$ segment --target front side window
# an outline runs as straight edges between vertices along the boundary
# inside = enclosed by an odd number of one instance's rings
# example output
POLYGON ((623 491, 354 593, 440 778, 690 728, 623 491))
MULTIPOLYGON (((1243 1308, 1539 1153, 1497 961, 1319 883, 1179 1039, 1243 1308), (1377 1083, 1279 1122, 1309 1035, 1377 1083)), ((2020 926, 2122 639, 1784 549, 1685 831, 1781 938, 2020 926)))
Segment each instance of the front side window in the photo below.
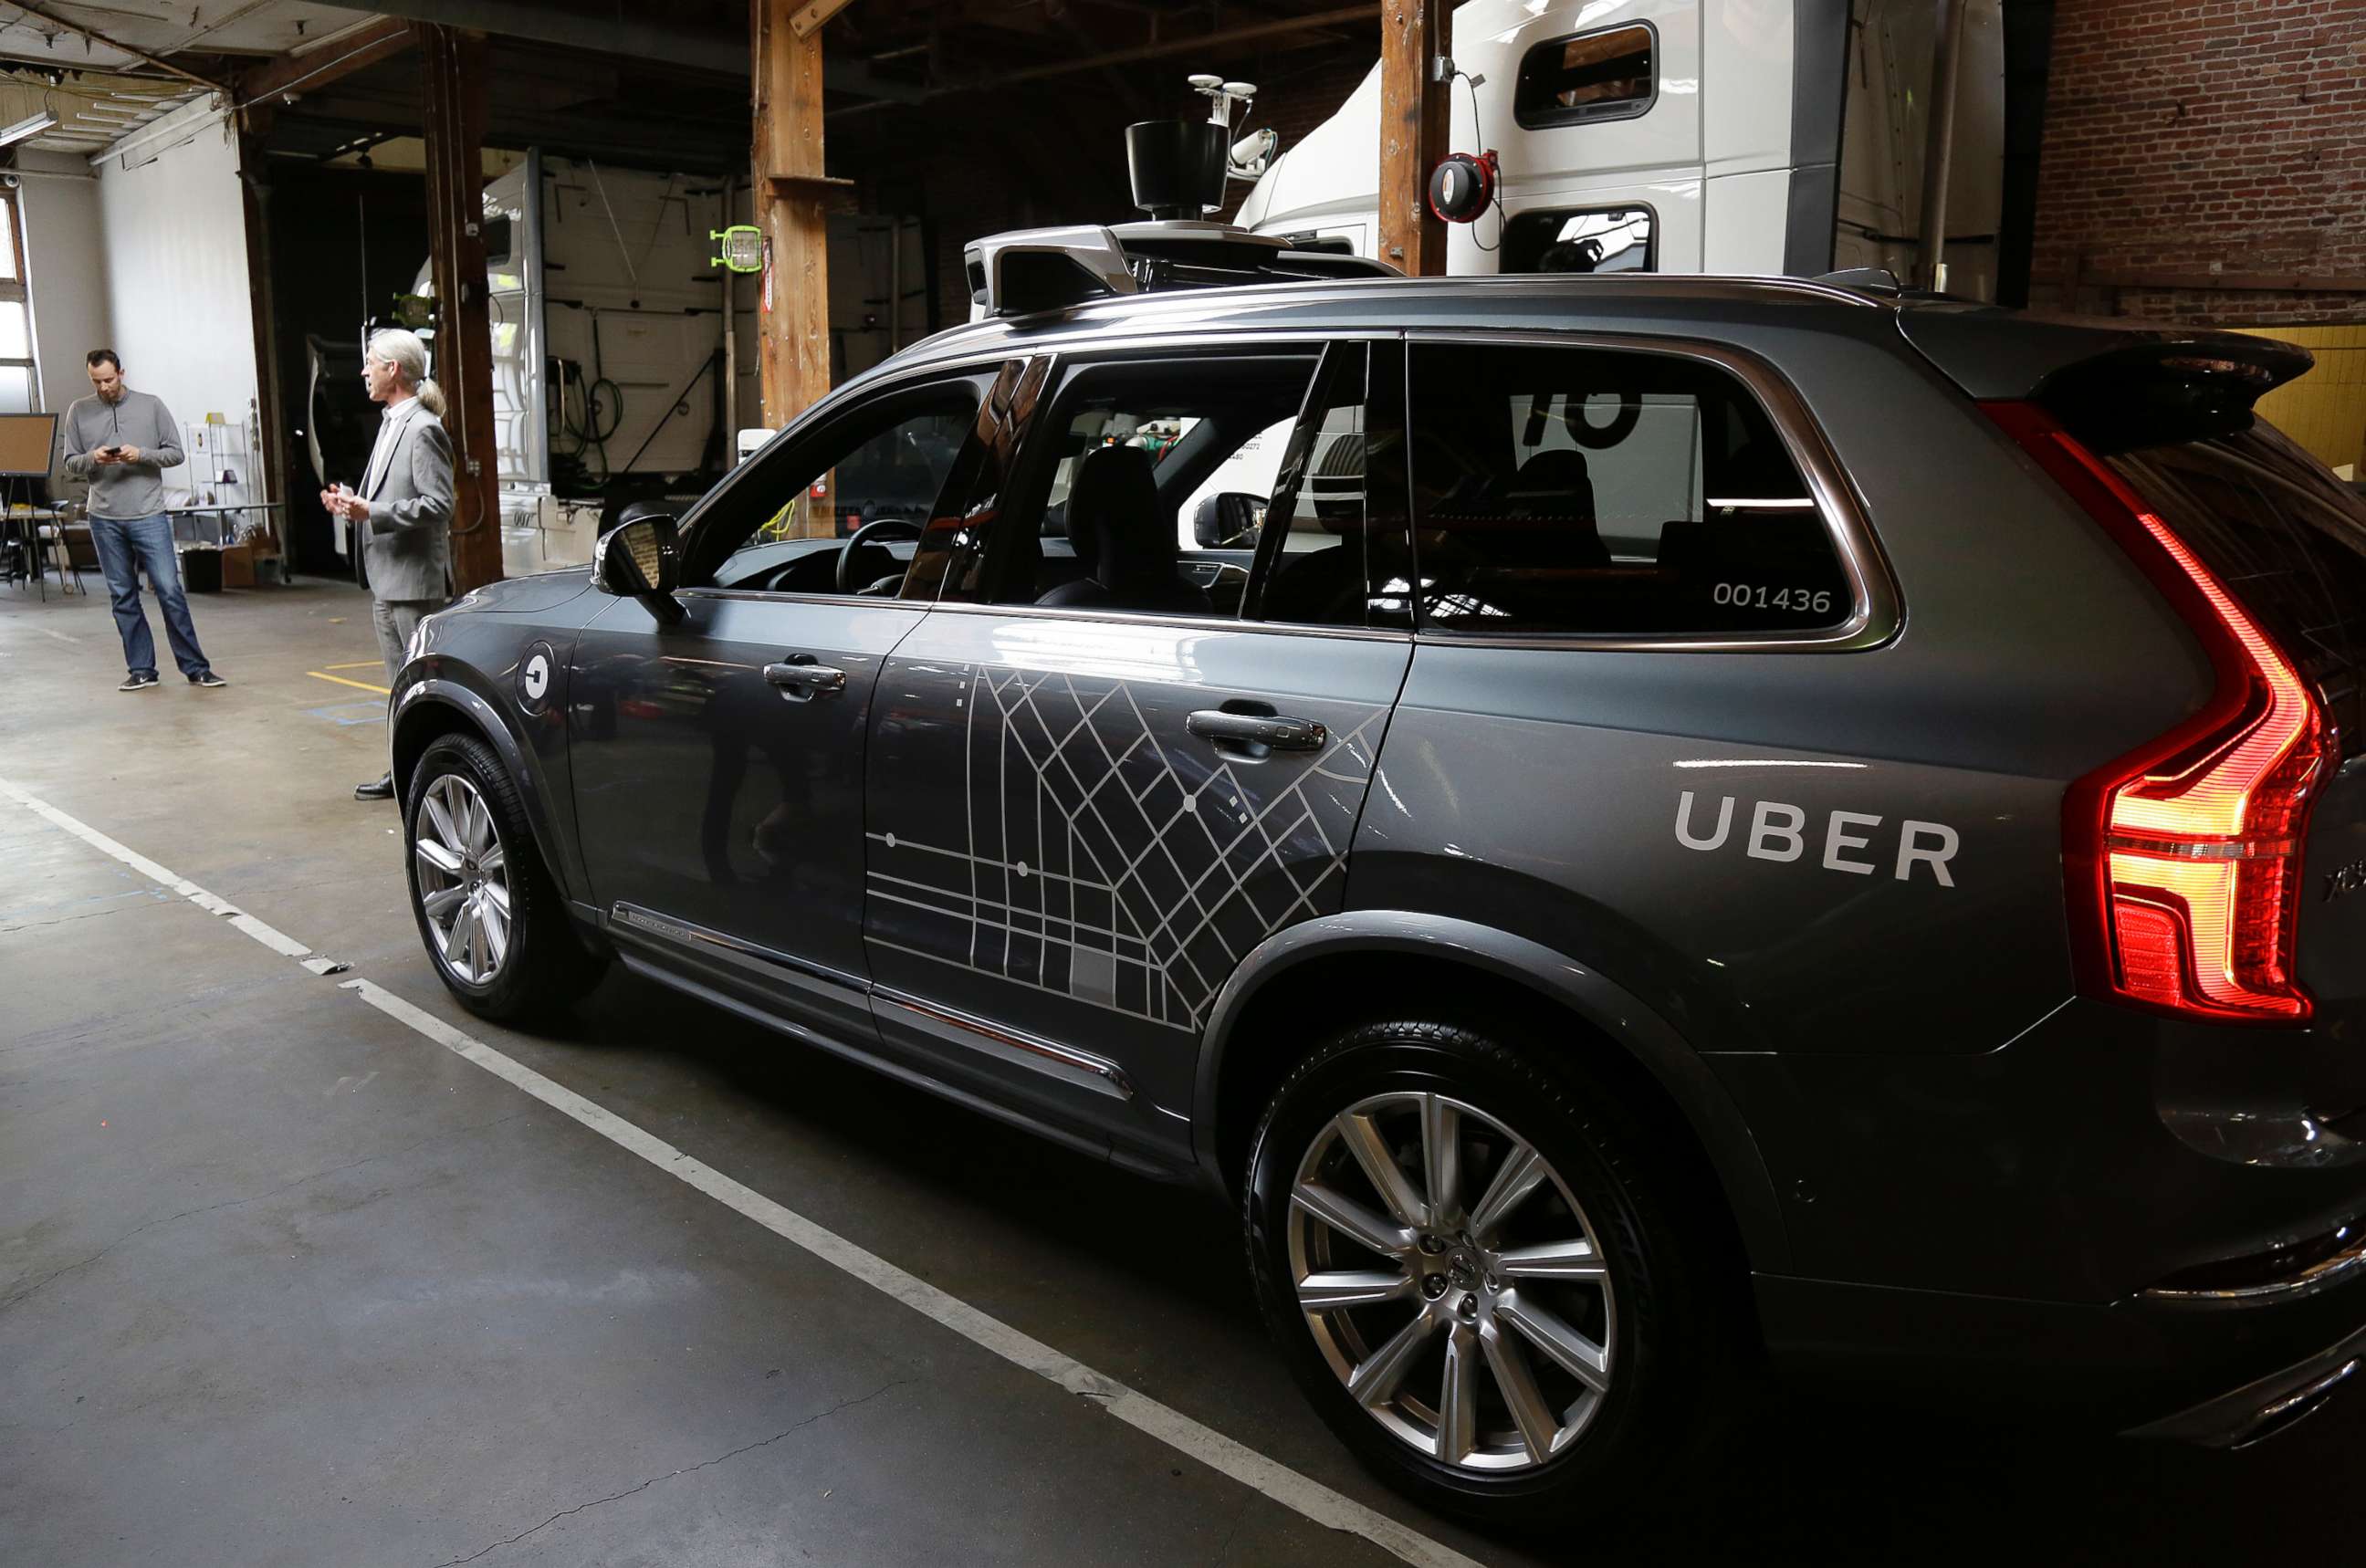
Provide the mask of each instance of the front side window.
POLYGON ((981 388, 967 378, 921 394, 896 397, 869 414, 857 412, 806 439, 754 459, 760 467, 735 480, 699 520, 687 578, 693 583, 743 591, 895 595, 979 413, 981 388), (871 526, 853 558, 845 559, 845 539, 871 526))
POLYGON ((1822 513, 1772 422, 1746 389, 1723 367, 1679 356, 1588 348, 1481 344, 1419 344, 1413 351, 1410 412, 1415 558, 1422 624, 1430 630, 1607 636, 1814 631, 1843 625, 1855 611, 1851 583, 1822 513))
POLYGON ((1545 40, 1524 54, 1515 91, 1515 118, 1523 128, 1538 129, 1636 116, 1648 111, 1656 93, 1656 39, 1650 26, 1635 25, 1545 40))

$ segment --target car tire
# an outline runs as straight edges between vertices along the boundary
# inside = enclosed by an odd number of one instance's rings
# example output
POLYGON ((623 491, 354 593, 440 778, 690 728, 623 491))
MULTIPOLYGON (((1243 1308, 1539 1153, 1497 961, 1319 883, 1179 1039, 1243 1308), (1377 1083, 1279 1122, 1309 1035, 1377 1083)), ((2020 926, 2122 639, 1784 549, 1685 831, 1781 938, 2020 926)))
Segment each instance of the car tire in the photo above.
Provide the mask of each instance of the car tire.
POLYGON ((1369 1470, 1435 1511, 1518 1529, 1602 1516, 1632 1501, 1683 1452, 1713 1434, 1723 1371, 1737 1362, 1713 1284, 1715 1252, 1684 1204, 1618 1095, 1560 1048, 1550 1053, 1487 1031, 1432 1020, 1366 1023, 1332 1039, 1297 1066, 1273 1095, 1252 1144, 1245 1185, 1246 1241, 1259 1304, 1294 1376, 1333 1430, 1369 1470), (1446 1205, 1433 1205, 1428 1147, 1456 1150, 1446 1205), (1379 1159, 1400 1181, 1392 1202, 1373 1173, 1379 1159), (1493 1207, 1498 1179, 1525 1195, 1493 1207), (1353 1239, 1410 1241, 1401 1254, 1353 1239), (1392 1296, 1392 1273, 1414 1283, 1392 1296))
POLYGON ((532 831, 515 784, 491 748, 474 735, 454 733, 431 742, 412 772, 403 813, 405 856, 411 905, 423 943, 443 984, 472 1012, 496 1021, 512 1022, 562 1013, 597 983, 604 966, 578 933, 532 831))

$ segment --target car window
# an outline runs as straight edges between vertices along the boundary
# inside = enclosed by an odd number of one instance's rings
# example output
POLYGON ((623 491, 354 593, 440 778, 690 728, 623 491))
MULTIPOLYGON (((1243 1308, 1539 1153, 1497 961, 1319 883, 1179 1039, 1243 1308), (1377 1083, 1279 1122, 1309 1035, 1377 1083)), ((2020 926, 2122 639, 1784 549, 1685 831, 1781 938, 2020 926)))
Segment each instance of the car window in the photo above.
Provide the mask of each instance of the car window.
POLYGON ((1410 412, 1414 537, 1423 624, 1436 630, 1621 635, 1814 630, 1843 624, 1855 610, 1851 585, 1825 519, 1771 420, 1740 381, 1720 367, 1674 355, 1526 345, 1423 344, 1414 350, 1410 412))
POLYGON ((872 524, 882 525, 866 538, 847 577, 850 591, 883 596, 897 593, 918 541, 976 420, 979 389, 966 380, 915 400, 899 397, 874 417, 840 422, 790 451, 764 454, 762 471, 747 476, 731 498, 741 536, 713 570, 712 586, 789 592, 837 592, 842 541, 872 524))
MULTIPOLYGON (((1391 552, 1369 549, 1365 475, 1373 445, 1366 416, 1366 348, 1342 344, 1328 353, 1223 355, 1086 365, 1073 369, 1029 438, 1028 475, 1008 518, 999 601, 1058 608, 1370 626, 1374 560, 1389 557, 1388 577, 1402 580, 1409 570, 1401 503, 1385 508, 1398 547, 1391 552)), ((1392 588, 1393 624, 1406 624, 1405 583, 1392 588)))
POLYGON ((1065 380, 1031 441, 1030 480, 1002 525, 1014 535, 998 599, 1004 602, 1155 614, 1236 615, 1246 588, 1280 446, 1303 402, 1317 360, 1313 355, 1215 356, 1197 361, 1136 360, 1080 367, 1065 380))
POLYGON ((1262 620, 1297 624, 1399 626, 1410 625, 1410 558, 1404 536, 1401 438, 1374 392, 1387 378, 1367 368, 1373 351, 1361 344, 1335 348, 1322 382, 1293 430, 1304 439, 1303 450, 1287 450, 1260 535, 1261 544, 1249 611, 1262 620))

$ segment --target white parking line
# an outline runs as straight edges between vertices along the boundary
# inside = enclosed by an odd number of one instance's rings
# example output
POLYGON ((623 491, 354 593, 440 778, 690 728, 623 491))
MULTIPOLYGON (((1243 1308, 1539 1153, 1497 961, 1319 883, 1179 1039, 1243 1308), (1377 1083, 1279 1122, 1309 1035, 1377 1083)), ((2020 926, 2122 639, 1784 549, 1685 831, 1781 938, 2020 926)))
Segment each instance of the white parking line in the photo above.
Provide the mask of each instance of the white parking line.
MULTIPOLYGON (((367 1005, 513 1086, 790 1242, 993 1353, 1096 1404, 1126 1424, 1325 1528, 1358 1536, 1417 1568, 1482 1568, 1475 1561, 1314 1481, 990 1316, 719 1171, 365 978, 340 983, 367 1005)), ((0 794, 210 912, 228 917, 227 923, 320 976, 340 972, 345 966, 310 956, 310 948, 1 778, 0 794)))
POLYGON ((304 960, 311 955, 310 948, 233 905, 23 790, 5 779, 0 779, 0 794, 214 915, 223 917, 231 927, 284 956, 304 960))

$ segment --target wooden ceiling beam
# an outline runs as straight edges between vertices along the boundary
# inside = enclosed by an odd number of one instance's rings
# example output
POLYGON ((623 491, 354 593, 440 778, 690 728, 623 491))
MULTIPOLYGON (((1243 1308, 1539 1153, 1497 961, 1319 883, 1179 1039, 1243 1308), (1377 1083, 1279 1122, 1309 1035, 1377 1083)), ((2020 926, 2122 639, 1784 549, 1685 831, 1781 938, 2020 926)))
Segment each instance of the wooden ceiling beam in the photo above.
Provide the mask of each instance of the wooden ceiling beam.
POLYGON ((412 23, 387 17, 363 29, 350 33, 317 51, 284 56, 265 66, 242 74, 237 85, 241 108, 295 91, 315 92, 339 80, 413 48, 418 37, 412 23))

